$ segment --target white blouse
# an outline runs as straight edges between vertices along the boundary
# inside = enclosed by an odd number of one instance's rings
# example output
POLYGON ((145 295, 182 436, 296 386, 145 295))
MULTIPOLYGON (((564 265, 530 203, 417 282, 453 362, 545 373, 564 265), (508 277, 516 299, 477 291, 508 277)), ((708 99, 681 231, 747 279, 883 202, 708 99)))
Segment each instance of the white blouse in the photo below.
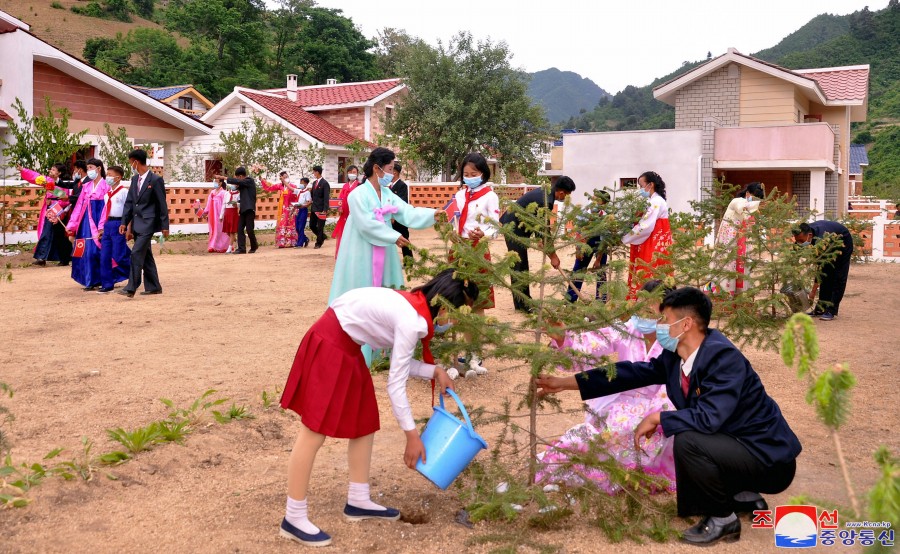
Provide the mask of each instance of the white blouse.
POLYGON ((758 210, 761 202, 757 200, 748 200, 744 197, 739 197, 732 200, 729 204, 723 217, 723 219, 735 224, 739 224, 748 219, 750 215, 758 210))
POLYGON ((669 211, 666 200, 661 197, 657 193, 653 193, 649 200, 649 205, 647 210, 639 222, 622 239, 623 243, 629 245, 639 245, 644 243, 651 235, 658 219, 668 219, 669 215, 669 211))
MULTIPOLYGON (((469 202, 467 216, 461 236, 469 239, 469 234, 479 228, 487 238, 495 238, 499 231, 499 219, 500 215, 499 198, 496 192, 492 191, 477 199, 469 202)), ((456 192, 455 198, 458 209, 461 214, 465 201, 467 186, 456 192)), ((491 186, 493 183, 486 183, 481 186, 491 186)))
POLYGON ((418 342, 428 334, 428 324, 405 298, 392 289, 376 287, 365 287, 348 291, 334 300, 331 305, 344 331, 359 345, 367 344, 378 349, 392 348, 387 388, 393 412, 401 428, 405 431, 416 429, 411 408, 406 393, 406 380, 412 376, 427 379, 433 378, 435 366, 412 358, 418 342))

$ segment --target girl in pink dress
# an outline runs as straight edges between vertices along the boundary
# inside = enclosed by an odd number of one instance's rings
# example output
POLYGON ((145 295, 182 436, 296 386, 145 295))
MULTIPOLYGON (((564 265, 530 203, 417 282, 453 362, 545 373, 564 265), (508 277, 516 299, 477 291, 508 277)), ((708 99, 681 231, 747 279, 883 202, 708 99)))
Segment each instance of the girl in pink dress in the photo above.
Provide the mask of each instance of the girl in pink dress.
MULTIPOLYGON (((587 479, 609 494, 616 494, 622 487, 609 481, 607 474, 600 469, 569 464, 570 455, 588 452, 592 442, 597 441, 615 460, 628 469, 640 468, 647 474, 664 478, 667 482, 665 490, 675 492, 675 472, 672 437, 666 438, 659 428, 651 439, 642 439, 641 453, 636 453, 634 446, 634 430, 646 415, 653 412, 673 409, 667 397, 664 385, 653 385, 616 394, 588 400, 584 422, 573 427, 538 456, 539 466, 536 481, 563 483, 572 486, 581 486, 587 479)), ((598 361, 592 364, 577 363, 570 369, 559 369, 568 372, 580 372, 600 364, 600 356, 617 356, 617 361, 647 361, 663 352, 655 333, 656 318, 646 318, 635 315, 626 323, 582 333, 566 332, 564 336, 551 334, 553 346, 559 349, 569 349, 595 357, 598 361)), ((662 283, 654 280, 647 283, 643 290, 652 291, 662 283)))
POLYGON ((208 250, 209 253, 225 253, 229 249, 230 241, 228 234, 223 231, 223 206, 228 196, 224 181, 219 181, 212 189, 207 199, 206 205, 199 215, 208 218, 209 231, 208 250))

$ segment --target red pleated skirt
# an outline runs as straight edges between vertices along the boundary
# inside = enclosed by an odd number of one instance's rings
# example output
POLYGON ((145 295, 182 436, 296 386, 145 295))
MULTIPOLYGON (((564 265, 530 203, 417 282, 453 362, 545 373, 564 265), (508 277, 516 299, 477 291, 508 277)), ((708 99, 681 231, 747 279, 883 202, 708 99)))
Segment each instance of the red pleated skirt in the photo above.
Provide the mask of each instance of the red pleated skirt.
POLYGON ((650 236, 641 245, 630 245, 630 268, 628 276, 629 293, 626 299, 634 301, 637 297, 637 291, 649 280, 654 278, 655 268, 669 266, 668 251, 673 242, 669 219, 657 219, 654 229, 650 236))
POLYGON ((311 430, 329 437, 350 439, 362 437, 380 430, 379 412, 372 379, 361 350, 361 346, 353 341, 342 328, 334 311, 330 307, 310 328, 302 340, 294 360, 281 400, 281 408, 294 410, 301 418, 304 425, 311 430))
POLYGON ((227 234, 236 233, 238 229, 239 219, 239 211, 237 207, 233 208, 226 208, 224 212, 223 221, 223 226, 222 231, 227 234))

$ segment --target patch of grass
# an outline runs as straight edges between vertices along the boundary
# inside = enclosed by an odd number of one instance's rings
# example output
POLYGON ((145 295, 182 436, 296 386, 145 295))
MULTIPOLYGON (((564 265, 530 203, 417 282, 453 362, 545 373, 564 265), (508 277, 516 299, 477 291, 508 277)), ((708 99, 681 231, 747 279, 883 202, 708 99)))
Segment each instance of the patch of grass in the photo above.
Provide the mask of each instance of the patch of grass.
POLYGON ((239 406, 232 404, 228 411, 223 413, 215 410, 211 411, 216 420, 220 423, 226 424, 236 420, 249 419, 253 419, 256 417, 244 406, 239 406))
POLYGON ((169 420, 165 420, 157 423, 157 430, 159 434, 159 442, 174 442, 182 445, 186 437, 191 431, 191 427, 186 420, 173 421, 169 420))
POLYGON ((51 8, 55 9, 64 10, 65 10, 65 7, 60 3, 56 1, 55 1, 51 3, 51 8))
POLYGON ((109 438, 120 443, 131 453, 135 453, 152 449, 155 444, 160 440, 161 436, 158 423, 154 423, 145 427, 141 427, 129 432, 121 428, 106 430, 109 438))
POLYGON ((195 426, 203 420, 207 411, 211 408, 222 404, 226 402, 229 398, 221 398, 213 400, 208 399, 217 392, 215 389, 208 389, 187 408, 177 408, 172 400, 165 398, 159 398, 161 402, 172 410, 168 417, 173 421, 186 420, 189 426, 195 426))

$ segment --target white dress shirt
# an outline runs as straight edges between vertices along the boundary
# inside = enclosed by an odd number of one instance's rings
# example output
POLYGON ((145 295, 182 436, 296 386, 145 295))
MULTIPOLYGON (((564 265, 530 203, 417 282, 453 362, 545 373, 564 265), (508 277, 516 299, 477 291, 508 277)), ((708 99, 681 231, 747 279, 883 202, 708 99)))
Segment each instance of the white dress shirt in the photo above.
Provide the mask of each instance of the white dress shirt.
POLYGON ((115 194, 108 198, 110 205, 110 209, 107 217, 116 217, 121 218, 123 215, 124 206, 130 186, 121 181, 115 188, 111 189, 108 195, 112 194, 114 190, 119 189, 115 194))
POLYGON ((682 361, 681 365, 681 369, 683 373, 686 377, 689 377, 692 370, 695 359, 699 350, 698 347, 686 360, 682 361))
POLYGON ((373 287, 365 287, 348 291, 334 300, 331 305, 344 331, 359 345, 367 344, 378 349, 392 348, 387 388, 393 412, 401 428, 405 431, 416 429, 411 408, 406 393, 406 381, 412 376, 427 379, 433 378, 435 366, 412 358, 418 342, 428 333, 428 324, 405 298, 392 289, 373 287))

